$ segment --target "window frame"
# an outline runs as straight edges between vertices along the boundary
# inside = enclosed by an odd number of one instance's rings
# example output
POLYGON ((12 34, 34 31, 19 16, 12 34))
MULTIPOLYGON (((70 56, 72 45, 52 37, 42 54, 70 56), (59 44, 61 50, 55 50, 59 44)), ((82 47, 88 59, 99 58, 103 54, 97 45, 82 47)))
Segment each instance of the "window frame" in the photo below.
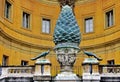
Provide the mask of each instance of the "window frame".
MULTIPOLYGON (((84 17, 84 33, 86 34, 95 32, 94 31, 94 17, 92 16, 88 16, 90 17, 84 17), (92 19, 92 31, 89 30, 87 33, 86 29, 86 22, 87 18, 89 22, 89 19, 92 19)), ((90 30, 90 25, 89 28, 90 30)))
POLYGON ((4 12, 3 17, 8 21, 12 23, 13 17, 13 1, 11 0, 4 0, 4 12), (10 11, 9 15, 11 16, 7 17, 6 16, 6 2, 7 2, 11 5, 10 10, 10 11))
POLYGON ((21 66, 26 66, 30 63, 29 62, 25 60, 21 60, 21 66), (23 65, 23 62, 27 64, 25 65, 23 65))
POLYGON ((107 64, 109 65, 115 65, 115 60, 113 59, 111 60, 107 60, 107 64), (111 63, 112 63, 113 64, 111 64, 111 63))
POLYGON ((22 28, 29 30, 31 29, 31 14, 29 12, 23 11, 22 12, 22 28), (25 24, 29 27, 24 26, 24 14, 27 14, 28 16, 27 20, 28 18, 28 23, 30 24, 25 24))
POLYGON ((115 20, 115 16, 116 12, 115 14, 115 8, 114 3, 113 5, 104 7, 103 10, 104 22, 103 21, 104 25, 104 30, 110 29, 115 26, 116 21, 115 20), (112 11, 110 10, 113 10, 113 25, 109 27, 106 26, 106 12, 112 11))
POLYGON ((2 66, 8 66, 9 64, 9 56, 5 55, 3 55, 2 60, 2 66), (5 57, 5 62, 4 60, 5 57))
POLYGON ((110 28, 114 26, 115 22, 115 18, 114 14, 115 16, 114 9, 112 8, 106 11, 105 12, 104 16, 105 14, 105 28, 110 28), (108 25, 109 21, 108 22, 108 18, 106 14, 112 11, 113 15, 112 13, 112 25, 108 25))
POLYGON ((42 17, 42 21, 41 24, 42 22, 41 28, 41 32, 44 34, 51 34, 51 19, 50 18, 42 17), (47 22, 49 21, 49 31, 48 33, 46 29, 48 28, 46 26, 44 32, 43 31, 43 23, 44 21, 47 22))

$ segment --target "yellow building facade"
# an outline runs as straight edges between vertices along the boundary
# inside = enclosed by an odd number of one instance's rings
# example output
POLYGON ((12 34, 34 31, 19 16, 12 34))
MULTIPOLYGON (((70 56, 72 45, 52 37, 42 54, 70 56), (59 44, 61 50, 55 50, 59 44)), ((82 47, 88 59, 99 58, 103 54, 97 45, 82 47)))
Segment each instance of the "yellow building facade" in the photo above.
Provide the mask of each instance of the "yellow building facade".
MULTIPOLYGON (((57 74, 58 72, 59 65, 56 58, 56 54, 55 54, 53 49, 55 45, 54 46, 53 37, 54 29, 60 12, 60 8, 59 3, 55 1, 39 0, 0 0, 0 64, 3 65, 6 60, 5 64, 8 65, 20 65, 24 64, 29 65, 34 65, 34 61, 31 61, 30 59, 41 53, 50 49, 50 54, 46 57, 50 60, 52 64, 52 74, 53 76, 57 74), (48 22, 49 22, 49 30, 47 30, 47 32, 43 30, 43 22, 44 20, 48 22), (26 21, 26 23, 23 22, 26 21)), ((120 15, 120 0, 89 0, 85 2, 84 0, 82 1, 78 1, 75 6, 74 11, 76 18, 82 34, 82 38, 80 46, 80 48, 89 51, 96 53, 97 55, 103 59, 100 63, 101 64, 110 64, 108 63, 116 64, 120 64, 120 34, 120 21, 119 23, 120 18, 119 13, 120 15), (93 28, 91 32, 91 30, 87 30, 84 28, 88 26, 86 26, 87 20, 91 19, 92 17, 92 26, 93 28)), ((77 56, 77 59, 75 63, 75 69, 76 67, 75 73, 80 74, 82 70, 80 70, 82 62, 86 56, 81 52, 79 52, 77 56)))

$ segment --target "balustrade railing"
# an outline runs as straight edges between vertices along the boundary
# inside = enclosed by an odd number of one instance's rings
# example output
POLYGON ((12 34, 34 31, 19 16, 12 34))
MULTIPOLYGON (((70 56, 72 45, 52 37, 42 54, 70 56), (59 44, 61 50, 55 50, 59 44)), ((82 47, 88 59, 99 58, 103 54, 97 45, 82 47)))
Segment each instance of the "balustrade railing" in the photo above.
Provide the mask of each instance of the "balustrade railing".
POLYGON ((8 75, 6 76, 11 75, 24 75, 22 76, 27 75, 33 75, 35 70, 34 71, 34 66, 1 66, 0 69, 0 74, 1 76, 5 76, 8 75))
POLYGON ((120 65, 99 65, 99 70, 100 74, 120 74, 120 65))
MULTIPOLYGON (((1 76, 10 75, 34 75, 35 69, 35 67, 33 66, 1 66, 0 69, 0 74, 1 76)), ((116 75, 114 74, 120 75, 120 65, 99 65, 99 73, 102 74, 107 75, 111 74, 112 76, 112 74, 116 75)), ((77 66, 73 67, 73 72, 77 74, 77 75, 81 75, 83 71, 81 66, 77 66)), ((57 75, 60 71, 60 68, 61 67, 58 66, 54 67, 54 70, 57 75)))

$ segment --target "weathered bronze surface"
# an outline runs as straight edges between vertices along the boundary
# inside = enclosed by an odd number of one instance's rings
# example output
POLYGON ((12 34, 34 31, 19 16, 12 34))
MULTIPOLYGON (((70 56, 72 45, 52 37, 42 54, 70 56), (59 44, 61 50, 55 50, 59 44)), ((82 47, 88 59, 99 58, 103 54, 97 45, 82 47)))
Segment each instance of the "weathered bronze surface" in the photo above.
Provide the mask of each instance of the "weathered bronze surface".
POLYGON ((58 19, 56 25, 53 37, 54 41, 54 42, 56 46, 55 48, 64 48, 62 47, 66 48, 64 47, 74 48, 78 48, 81 40, 81 36, 80 29, 78 25, 75 17, 72 11, 72 8, 70 6, 66 5, 67 6, 63 6, 63 7, 60 14, 58 19))

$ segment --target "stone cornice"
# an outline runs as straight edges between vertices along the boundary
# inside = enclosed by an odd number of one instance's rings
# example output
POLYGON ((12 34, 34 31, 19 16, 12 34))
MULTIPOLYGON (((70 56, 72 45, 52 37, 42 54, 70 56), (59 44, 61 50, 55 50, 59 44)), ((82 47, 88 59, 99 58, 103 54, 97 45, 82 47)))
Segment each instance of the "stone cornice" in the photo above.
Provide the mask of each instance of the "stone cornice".
MULTIPOLYGON (((100 51, 96 51, 95 49, 97 49, 98 47, 98 49, 102 47, 102 48, 106 48, 104 47, 116 44, 119 44, 120 40, 120 38, 116 38, 118 39, 115 39, 111 41, 106 42, 106 43, 94 45, 86 46, 82 46, 79 48, 83 49, 88 50, 92 48, 93 48, 95 52, 95 53, 100 54, 98 53, 102 54, 100 53, 105 53, 110 51, 112 48, 114 50, 119 48, 120 46, 119 45, 117 46, 111 47, 111 49, 104 50, 100 51)), ((22 44, 23 46, 27 46, 33 48, 42 49, 46 49, 51 48, 49 49, 53 50, 53 47, 51 46, 45 46, 38 44, 40 45, 33 44, 19 40, 18 40, 15 38, 6 33, 1 29, 0 30, 0 36, 4 37, 4 38, 9 40, 10 41, 14 42, 18 44, 22 44)), ((35 52, 33 53, 37 53, 39 52, 35 52)))
MULTIPOLYGON (((36 0, 38 1, 46 4, 50 4, 59 5, 59 4, 58 0, 36 0)), ((97 0, 76 0, 76 4, 75 2, 76 5, 84 4, 84 3, 96 1, 97 0)))
POLYGON ((82 46, 79 48, 84 49, 88 49, 95 48, 93 49, 103 47, 107 45, 112 45, 110 44, 116 43, 120 41, 120 38, 116 38, 118 39, 115 39, 111 41, 106 42, 99 44, 86 46, 82 46))
MULTIPOLYGON (((22 35, 27 36, 33 38, 45 40, 52 41, 52 38, 45 37, 37 35, 32 35, 25 32, 21 31, 17 29, 15 29, 11 27, 8 26, 1 21, 0 22, 1 23, 6 27, 11 30, 22 35)), ((49 36, 53 37, 50 35, 49 35, 49 36)))
POLYGON ((20 40, 17 39, 11 36, 3 30, 0 28, 0 32, 1 36, 9 40, 10 41, 20 44, 25 45, 23 46, 28 46, 33 48, 42 49, 49 49, 47 48, 52 49, 53 49, 53 47, 49 45, 50 46, 45 46, 40 44, 36 45, 38 44, 34 44, 20 40))
POLYGON ((108 36, 117 32, 120 32, 120 28, 116 28, 118 29, 112 30, 108 33, 107 32, 105 33, 101 33, 101 34, 90 37, 83 37, 82 40, 89 40, 99 38, 103 37, 108 36))
POLYGON ((59 5, 59 3, 55 0, 36 0, 38 1, 45 4, 54 5, 59 5))
POLYGON ((76 0, 77 2, 76 1, 76 6, 82 4, 92 2, 97 1, 95 0, 76 0))
MULTIPOLYGON (((6 27, 11 30, 22 35, 32 38, 39 39, 43 40, 52 41, 52 38, 49 38, 37 35, 31 35, 24 32, 21 32, 21 31, 10 27, 5 24, 1 21, 0 22, 1 23, 6 27)), ((84 35, 82 39, 83 41, 87 40, 91 40, 104 37, 107 36, 109 36, 115 33, 120 32, 120 28, 116 28, 118 29, 112 30, 108 33, 106 32, 107 33, 102 33, 102 34, 90 37, 84 37, 84 35)), ((21 43, 22 42, 24 44, 37 46, 36 47, 46 48, 50 48, 50 46, 37 45, 33 43, 33 44, 27 42, 21 41, 16 40, 18 39, 12 38, 13 37, 8 35, 10 34, 3 32, 5 31, 1 29, 4 35, 5 35, 10 38, 11 38, 16 41, 21 43)), ((115 39, 111 41, 106 42, 101 44, 92 45, 86 46, 80 46, 83 48, 88 48, 92 47, 103 46, 104 45, 118 40, 120 38, 116 38, 118 39, 115 39)), ((52 37, 52 36, 51 35, 51 37, 52 37)))

